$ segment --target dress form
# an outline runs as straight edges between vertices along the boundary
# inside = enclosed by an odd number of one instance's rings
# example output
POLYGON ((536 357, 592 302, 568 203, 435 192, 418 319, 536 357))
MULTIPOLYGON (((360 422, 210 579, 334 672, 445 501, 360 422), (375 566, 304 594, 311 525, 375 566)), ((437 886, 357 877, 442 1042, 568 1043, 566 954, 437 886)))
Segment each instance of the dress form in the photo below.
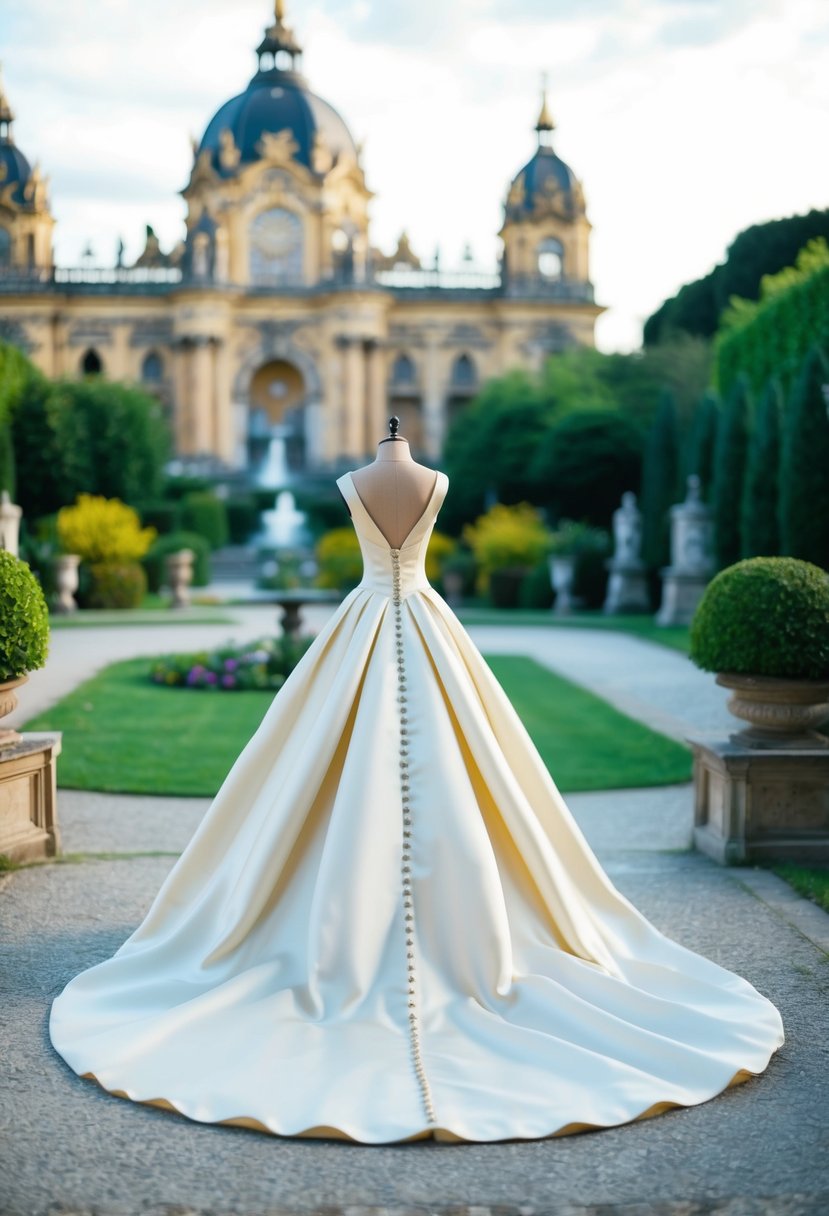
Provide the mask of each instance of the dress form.
POLYGON ((408 441, 396 432, 400 422, 395 416, 389 423, 390 435, 379 442, 375 461, 353 472, 353 483, 366 510, 382 533, 394 548, 402 544, 427 507, 435 482, 435 470, 414 461, 408 441))

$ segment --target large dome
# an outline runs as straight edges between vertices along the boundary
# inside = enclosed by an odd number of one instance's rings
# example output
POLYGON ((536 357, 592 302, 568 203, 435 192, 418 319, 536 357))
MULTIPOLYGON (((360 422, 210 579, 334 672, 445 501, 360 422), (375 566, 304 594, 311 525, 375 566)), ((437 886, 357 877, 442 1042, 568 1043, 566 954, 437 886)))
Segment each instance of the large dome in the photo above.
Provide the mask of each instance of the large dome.
POLYGON ((226 175, 234 170, 223 170, 219 158, 221 132, 228 129, 231 133, 243 164, 262 159, 257 146, 264 133, 276 133, 288 128, 298 146, 295 158, 307 167, 312 168, 311 154, 317 133, 334 158, 346 151, 356 158, 355 143, 343 120, 333 107, 310 91, 296 74, 278 70, 258 72, 244 92, 225 103, 210 121, 201 142, 199 151, 209 149, 214 169, 226 175))
POLYGON ((227 177, 236 170, 226 156, 223 167, 221 155, 223 132, 230 131, 241 163, 252 163, 262 158, 258 144, 263 135, 289 131, 298 148, 294 157, 308 168, 313 168, 312 153, 317 135, 334 159, 346 152, 356 159, 357 153, 354 141, 345 123, 333 107, 310 91, 304 78, 297 69, 301 55, 301 49, 293 33, 285 23, 283 3, 276 1, 274 23, 268 28, 258 48, 259 69, 244 92, 225 103, 210 121, 199 146, 199 152, 209 150, 214 170, 227 177))

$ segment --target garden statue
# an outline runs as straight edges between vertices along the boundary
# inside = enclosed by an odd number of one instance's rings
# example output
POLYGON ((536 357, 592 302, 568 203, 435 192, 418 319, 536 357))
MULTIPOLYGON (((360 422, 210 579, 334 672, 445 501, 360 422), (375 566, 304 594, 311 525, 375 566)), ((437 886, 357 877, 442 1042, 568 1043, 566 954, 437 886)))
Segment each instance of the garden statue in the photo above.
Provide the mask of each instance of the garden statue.
POLYGON ((4 489, 0 495, 0 547, 16 557, 19 555, 19 532, 22 508, 11 502, 9 493, 4 489))
POLYGON ((660 625, 689 624, 705 589, 714 572, 713 541, 713 523, 711 511, 701 498, 701 485, 699 477, 695 474, 688 476, 686 500, 671 507, 671 565, 663 570, 663 587, 662 602, 656 621, 660 625))
POLYGON ((613 514, 614 553, 607 563, 609 574, 608 586, 603 610, 607 614, 615 614, 650 610, 650 603, 645 568, 641 556, 642 534, 642 518, 634 492, 628 491, 622 495, 622 504, 613 514))

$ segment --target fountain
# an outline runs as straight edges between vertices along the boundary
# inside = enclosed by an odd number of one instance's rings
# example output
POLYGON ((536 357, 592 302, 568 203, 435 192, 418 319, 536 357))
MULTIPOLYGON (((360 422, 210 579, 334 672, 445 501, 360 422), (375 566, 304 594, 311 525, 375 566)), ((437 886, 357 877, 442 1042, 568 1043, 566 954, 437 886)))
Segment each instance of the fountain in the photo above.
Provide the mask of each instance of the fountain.
POLYGON ((278 549, 303 543, 306 514, 296 508, 294 493, 284 487, 290 476, 286 458, 286 431, 284 427, 274 426, 271 431, 266 456, 256 478, 256 484, 262 488, 278 490, 274 508, 263 512, 260 532, 256 539, 260 549, 278 549))

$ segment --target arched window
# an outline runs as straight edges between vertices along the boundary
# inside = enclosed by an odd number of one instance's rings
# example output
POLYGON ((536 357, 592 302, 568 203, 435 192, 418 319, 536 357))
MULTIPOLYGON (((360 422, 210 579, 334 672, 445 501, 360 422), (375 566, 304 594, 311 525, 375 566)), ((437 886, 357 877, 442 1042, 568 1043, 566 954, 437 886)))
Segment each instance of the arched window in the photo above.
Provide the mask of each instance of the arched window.
POLYGON ((398 387, 407 386, 413 386, 416 378, 414 362, 405 354, 399 354, 394 361, 392 368, 391 380, 394 385, 398 387))
POLYGON ((563 276, 563 262, 564 252, 562 243, 554 238, 547 238, 540 243, 537 250, 537 261, 539 274, 546 279, 557 279, 563 276))
POLYGON ((461 388, 474 388, 477 383, 477 375, 475 366, 471 358, 466 354, 461 354, 455 361, 452 368, 451 382, 454 387, 461 388))
POLYGON ((302 221, 296 213, 283 208, 274 208, 256 215, 249 228, 250 252, 250 283, 264 285, 299 284, 303 280, 303 234, 302 221))
POLYGON ((152 351, 145 356, 141 366, 141 378, 144 383, 155 385, 159 384, 163 379, 163 363, 159 353, 152 351))
POLYGON ((103 369, 103 364, 99 355, 96 350, 90 348, 85 353, 81 361, 81 369, 83 374, 87 376, 100 375, 103 369))
POLYGON ((0 225, 0 266, 5 267, 11 265, 11 237, 9 231, 4 227, 0 225))

